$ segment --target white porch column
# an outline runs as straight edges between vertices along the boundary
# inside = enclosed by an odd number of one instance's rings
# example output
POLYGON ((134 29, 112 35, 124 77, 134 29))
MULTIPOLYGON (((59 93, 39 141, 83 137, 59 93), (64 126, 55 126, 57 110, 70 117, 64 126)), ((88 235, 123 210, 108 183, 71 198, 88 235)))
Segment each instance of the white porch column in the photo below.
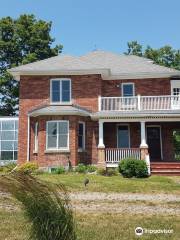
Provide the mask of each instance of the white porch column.
POLYGON ((100 118, 99 123, 99 141, 98 148, 105 148, 103 134, 103 123, 104 123, 100 118))
POLYGON ((141 121, 141 141, 140 148, 148 148, 148 146, 146 142, 145 126, 145 121, 141 121))

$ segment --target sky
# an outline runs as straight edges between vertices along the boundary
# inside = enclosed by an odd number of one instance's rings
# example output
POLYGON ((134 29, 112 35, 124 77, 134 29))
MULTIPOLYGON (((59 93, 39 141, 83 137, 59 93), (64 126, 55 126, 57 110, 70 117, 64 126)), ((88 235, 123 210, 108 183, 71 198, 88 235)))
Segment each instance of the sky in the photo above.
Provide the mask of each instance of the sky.
POLYGON ((55 43, 64 45, 63 52, 64 54, 81 55, 96 49, 122 53, 127 50, 127 42, 129 41, 136 40, 144 46, 150 45, 151 47, 158 48, 168 44, 176 49, 180 49, 180 0, 0 0, 0 18, 10 16, 13 18, 17 18, 20 14, 34 14, 38 19, 42 19, 48 21, 52 21, 52 29, 51 34, 56 39, 55 43))

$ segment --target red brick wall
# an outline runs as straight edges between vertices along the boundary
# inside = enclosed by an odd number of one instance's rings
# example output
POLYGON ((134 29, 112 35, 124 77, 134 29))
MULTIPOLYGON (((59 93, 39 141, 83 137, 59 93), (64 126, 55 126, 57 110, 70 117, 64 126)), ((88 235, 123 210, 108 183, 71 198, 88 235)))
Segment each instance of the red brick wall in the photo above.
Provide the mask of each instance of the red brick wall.
POLYGON ((135 95, 139 95, 137 94, 144 95, 150 95, 148 96, 155 95, 170 95, 171 93, 170 79, 166 79, 168 78, 164 79, 144 79, 116 80, 105 80, 103 81, 102 90, 102 96, 106 97, 115 96, 121 96, 121 84, 124 83, 130 82, 135 84, 135 95))
POLYGON ((71 116, 53 116, 51 117, 47 116, 42 117, 31 118, 31 122, 30 153, 30 161, 37 161, 40 167, 44 167, 57 166, 62 165, 67 166, 69 159, 73 167, 79 163, 77 162, 82 162, 88 164, 97 162, 97 134, 96 130, 97 122, 92 122, 89 118, 85 117, 71 116), (46 147, 46 122, 51 120, 69 120, 69 143, 70 153, 45 153, 46 147), (85 121, 86 131, 85 138, 86 148, 84 152, 78 152, 78 121, 85 121), (39 125, 38 138, 38 153, 33 153, 34 143, 34 125, 37 120, 39 125), (93 153, 91 152, 93 148, 93 153))
MULTIPOLYGON (((57 76, 22 76, 20 82, 20 101, 19 106, 20 110, 19 117, 19 129, 18 162, 20 164, 26 162, 27 156, 27 113, 32 110, 38 107, 49 104, 50 100, 50 79, 59 77, 57 76)), ((74 99, 74 103, 86 108, 92 111, 98 111, 98 96, 101 95, 101 79, 100 75, 86 75, 84 76, 71 76, 72 84, 72 98, 74 99)), ((89 140, 92 144, 96 143, 96 138, 92 135, 93 139, 89 140)), ((94 150, 92 156, 93 161, 96 161, 97 158, 93 155, 96 154, 96 150, 94 150)), ((95 123, 89 123, 90 126, 92 129, 95 123)), ((70 77, 68 76, 60 76, 63 77, 70 77)), ((88 155, 89 160, 91 155, 88 155)))
MULTIPOLYGON (((159 95, 170 94, 170 79, 153 79, 121 80, 102 80, 100 75, 87 75, 85 76, 60 76, 63 77, 70 77, 72 81, 72 97, 75 104, 77 104, 94 112, 98 110, 98 95, 107 96, 121 96, 121 87, 116 87, 123 82, 135 82, 135 94, 148 95, 159 95)), ((18 163, 20 164, 26 162, 27 156, 27 112, 37 107, 49 104, 50 100, 50 79, 59 76, 22 76, 20 83, 20 103, 19 126, 19 150, 18 163)), ((64 116, 64 119, 69 119, 70 123, 70 148, 71 152, 70 157, 72 164, 76 164, 79 161, 89 163, 97 163, 98 128, 98 123, 90 120, 89 118, 83 118, 86 122, 86 152, 82 153, 78 153, 77 148, 77 130, 78 122, 81 118, 74 116, 64 116)), ((45 123, 48 117, 38 117, 40 130, 39 135, 39 151, 38 155, 33 154, 33 143, 34 139, 33 135, 32 124, 31 127, 30 156, 31 160, 37 160, 40 165, 43 166, 55 165, 61 163, 65 164, 67 161, 67 154, 44 154, 45 146, 45 123)), ((104 133, 106 146, 112 147, 116 147, 116 128, 114 128, 115 124, 108 124, 109 131, 105 123, 105 128, 104 133)), ((140 139, 140 127, 139 123, 130 124, 131 138, 131 147, 139 147, 140 139)), ((170 156, 167 150, 166 154, 169 158, 170 156)), ((169 134, 167 128, 163 129, 169 134)), ((50 117, 50 119, 54 119, 54 117, 50 117)), ((58 117, 58 119, 62 119, 62 117, 58 117)))

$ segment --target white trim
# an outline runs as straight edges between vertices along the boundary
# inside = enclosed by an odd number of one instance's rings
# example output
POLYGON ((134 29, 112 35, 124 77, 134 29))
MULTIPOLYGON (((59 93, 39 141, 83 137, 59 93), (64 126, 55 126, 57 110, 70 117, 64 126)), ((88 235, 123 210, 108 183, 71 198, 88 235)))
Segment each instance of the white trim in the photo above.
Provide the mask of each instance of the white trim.
POLYGON ((44 151, 48 151, 61 150, 69 150, 69 131, 70 133, 69 128, 69 120, 50 120, 50 121, 46 121, 46 150, 44 151), (58 148, 58 138, 59 140, 58 135, 59 137, 58 131, 59 127, 58 129, 58 122, 66 122, 67 124, 68 131, 67 136, 67 147, 63 148, 58 148), (48 123, 50 122, 52 122, 50 123, 55 122, 57 125, 57 133, 56 144, 56 148, 48 148, 48 123))
MULTIPOLYGON (((162 126, 160 125, 146 125, 146 143, 147 141, 147 128, 150 127, 148 128, 156 127, 160 129, 160 144, 161 150, 160 148, 161 152, 161 160, 163 160, 163 151, 162 147, 163 149, 162 144, 162 129, 161 131, 162 126)), ((150 157, 151 159, 151 156, 150 157)))
POLYGON ((34 129, 34 151, 32 152, 37 153, 38 153, 38 126, 39 128, 38 124, 39 126, 38 122, 35 122, 34 129))
POLYGON ((72 105, 72 89, 71 78, 53 78, 51 79, 50 80, 50 104, 53 105, 72 105), (60 102, 53 102, 52 99, 52 82, 55 81, 59 81, 60 83, 60 102), (69 81, 70 83, 70 101, 68 102, 62 101, 62 81, 69 81))
POLYGON ((104 141, 104 137, 103 134, 104 136, 103 127, 104 121, 100 119, 99 120, 99 137, 98 148, 105 148, 104 141))
POLYGON ((135 83, 131 82, 127 82, 125 83, 121 83, 121 96, 124 97, 131 97, 135 96, 135 83), (123 89, 124 85, 132 85, 133 87, 133 95, 131 96, 124 96, 123 89))
POLYGON ((27 135, 27 162, 31 161, 30 160, 30 117, 28 114, 28 119, 27 123, 28 127, 27 125, 27 132, 28 130, 27 135))
POLYGON ((86 143, 85 138, 86 140, 86 136, 85 133, 86 135, 85 122, 81 121, 79 121, 78 124, 78 138, 79 136, 79 124, 82 124, 83 126, 83 147, 81 148, 80 149, 78 145, 78 151, 84 151, 86 148, 86 143))
POLYGON ((127 123, 123 124, 125 123, 120 123, 118 124, 117 124, 116 128, 116 132, 117 144, 117 148, 119 148, 118 145, 119 145, 118 138, 118 127, 121 126, 127 126, 128 128, 128 146, 129 144, 128 148, 130 148, 131 144, 130 139, 130 133, 131 135, 130 130, 130 125, 127 123))
POLYGON ((94 74, 101 74, 103 80, 111 80, 130 79, 136 79, 153 78, 157 78, 162 77, 166 78, 180 76, 180 71, 175 70, 171 72, 158 72, 154 73, 150 72, 138 72, 128 73, 114 74, 114 76, 111 72, 111 69, 107 68, 99 68, 95 69, 80 69, 72 70, 66 69, 56 70, 58 69, 50 70, 45 70, 41 71, 35 70, 14 70, 9 69, 8 71, 12 74, 15 79, 15 80, 19 81, 20 80, 20 76, 24 75, 25 76, 44 75, 50 75, 54 76, 61 75, 75 75, 94 74))
POLYGON ((178 80, 179 79, 174 79, 170 81, 171 85, 171 94, 173 97, 173 89, 176 88, 180 88, 180 79, 178 80))

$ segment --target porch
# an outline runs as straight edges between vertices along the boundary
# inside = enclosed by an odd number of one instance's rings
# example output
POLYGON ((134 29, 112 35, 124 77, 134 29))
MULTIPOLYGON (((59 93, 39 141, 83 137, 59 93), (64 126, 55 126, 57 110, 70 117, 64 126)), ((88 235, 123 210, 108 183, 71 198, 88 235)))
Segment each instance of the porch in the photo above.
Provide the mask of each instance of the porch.
POLYGON ((116 119, 112 120, 108 119, 104 120, 99 120, 99 145, 98 147, 101 152, 104 151, 104 160, 107 167, 117 167, 120 161, 123 159, 129 158, 142 159, 146 160, 148 158, 150 159, 150 163, 153 167, 157 163, 167 164, 168 163, 176 163, 180 165, 180 161, 179 155, 180 151, 179 144, 175 142, 175 133, 180 133, 180 122, 150 122, 146 121, 132 122, 121 122, 116 119))

